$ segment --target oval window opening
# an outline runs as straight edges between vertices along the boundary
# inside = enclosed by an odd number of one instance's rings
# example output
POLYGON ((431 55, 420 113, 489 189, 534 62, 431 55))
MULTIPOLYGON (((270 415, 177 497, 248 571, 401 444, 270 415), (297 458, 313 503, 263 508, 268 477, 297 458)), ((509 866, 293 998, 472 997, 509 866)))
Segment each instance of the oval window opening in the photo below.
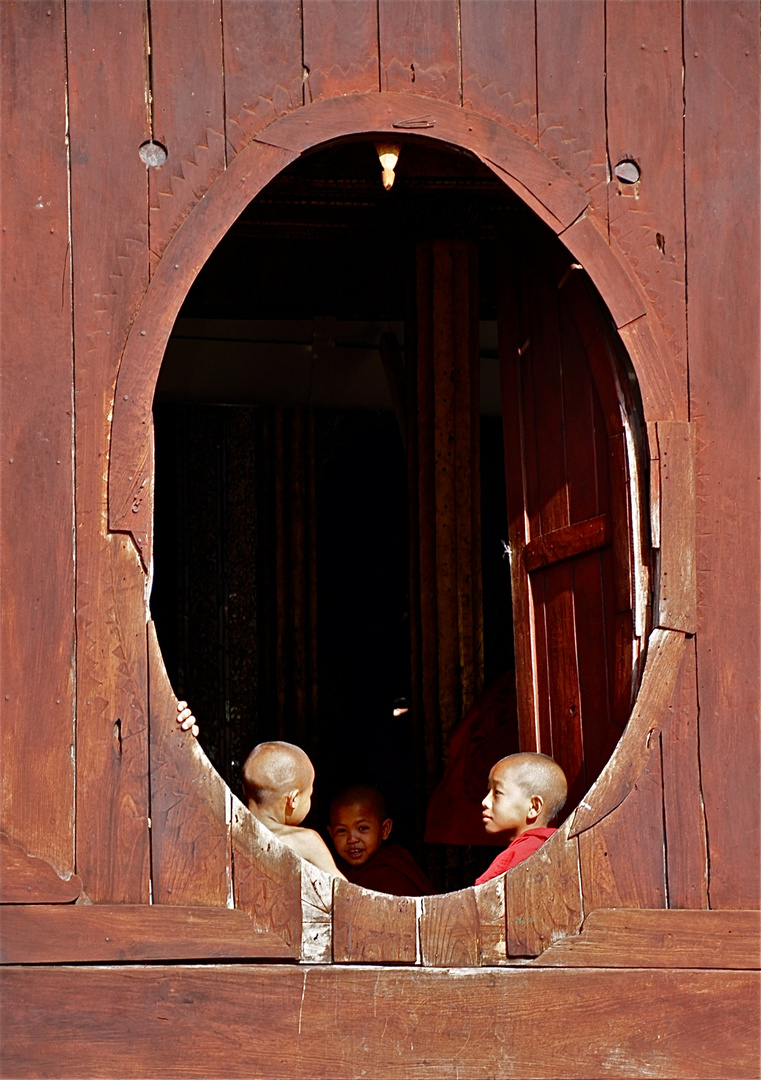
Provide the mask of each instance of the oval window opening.
POLYGON ((386 795, 394 840, 412 851, 438 893, 470 885, 496 854, 481 830, 480 805, 493 761, 521 748, 555 756, 569 776, 569 814, 604 767, 629 716, 641 669, 648 614, 640 492, 643 458, 635 382, 607 314, 585 275, 550 231, 473 156, 409 136, 402 141, 393 187, 385 191, 373 140, 344 142, 298 159, 250 204, 207 261, 180 311, 163 362, 154 405, 156 441, 155 571, 151 607, 170 680, 202 721, 201 743, 225 781, 241 796, 240 767, 252 745, 271 738, 296 742, 311 755, 317 778, 310 824, 324 834, 331 794, 345 785, 370 782, 386 795))

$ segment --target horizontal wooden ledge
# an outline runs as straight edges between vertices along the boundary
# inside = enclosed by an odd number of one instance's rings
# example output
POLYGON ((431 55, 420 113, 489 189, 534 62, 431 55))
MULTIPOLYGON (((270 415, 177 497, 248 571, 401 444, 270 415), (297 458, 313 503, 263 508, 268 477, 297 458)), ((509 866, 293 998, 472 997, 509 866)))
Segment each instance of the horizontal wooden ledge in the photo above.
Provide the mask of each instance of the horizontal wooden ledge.
POLYGON ((527 572, 531 572, 558 562, 596 549, 611 543, 612 539, 612 529, 610 515, 605 514, 580 522, 568 525, 532 539, 526 546, 524 553, 524 561, 527 572))
POLYGON ((297 959, 295 953, 277 934, 255 928, 247 912, 238 909, 149 905, 27 905, 5 905, 0 922, 0 964, 68 963, 120 961, 224 959, 297 959))
POLYGON ((761 967, 761 912, 750 910, 599 909, 589 913, 578 936, 557 941, 529 966, 696 969, 731 970, 755 970, 761 967))

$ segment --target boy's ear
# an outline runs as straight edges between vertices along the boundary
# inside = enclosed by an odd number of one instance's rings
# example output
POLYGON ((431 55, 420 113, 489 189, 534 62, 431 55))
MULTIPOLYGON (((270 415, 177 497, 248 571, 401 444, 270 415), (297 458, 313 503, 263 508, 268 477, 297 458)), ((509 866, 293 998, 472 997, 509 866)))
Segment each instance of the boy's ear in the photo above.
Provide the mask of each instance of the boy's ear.
POLYGON ((286 814, 292 813, 296 801, 301 793, 299 789, 294 789, 286 794, 285 803, 286 814))
POLYGON ((381 825, 381 836, 383 841, 387 840, 391 832, 393 822, 391 818, 386 818, 381 825))
POLYGON ((531 820, 536 820, 541 814, 544 804, 544 800, 541 795, 535 794, 530 798, 530 808, 527 817, 531 820))

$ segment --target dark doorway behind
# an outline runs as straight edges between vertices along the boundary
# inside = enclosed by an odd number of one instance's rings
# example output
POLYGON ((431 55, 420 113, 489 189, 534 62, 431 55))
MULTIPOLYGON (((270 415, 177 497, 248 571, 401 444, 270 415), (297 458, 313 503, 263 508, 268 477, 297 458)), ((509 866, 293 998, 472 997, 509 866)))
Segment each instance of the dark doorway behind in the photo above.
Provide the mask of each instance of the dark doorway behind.
MULTIPOLYGON (((414 710, 394 716, 394 705, 410 699, 410 577, 408 460, 395 388, 379 356, 381 334, 394 334, 404 364, 411 362, 415 344, 415 242, 440 234, 464 236, 478 244, 481 391, 480 454, 484 686, 514 666, 509 564, 503 557, 507 532, 495 306, 495 237, 519 210, 506 189, 473 158, 411 141, 403 147, 395 188, 384 193, 372 143, 343 145, 304 159, 256 198, 218 247, 191 289, 169 343, 155 402, 156 450, 155 574, 151 606, 169 675, 178 694, 189 700, 202 725, 201 742, 221 775, 240 796, 239 767, 253 744, 282 737, 305 747, 318 771, 311 825, 323 827, 331 791, 347 782, 367 779, 383 788, 395 820, 395 838, 413 849, 441 890, 469 885, 494 849, 427 852, 422 837, 430 780, 423 760, 432 753, 414 710)), ((435 751, 434 777, 444 772, 446 745, 435 751)))

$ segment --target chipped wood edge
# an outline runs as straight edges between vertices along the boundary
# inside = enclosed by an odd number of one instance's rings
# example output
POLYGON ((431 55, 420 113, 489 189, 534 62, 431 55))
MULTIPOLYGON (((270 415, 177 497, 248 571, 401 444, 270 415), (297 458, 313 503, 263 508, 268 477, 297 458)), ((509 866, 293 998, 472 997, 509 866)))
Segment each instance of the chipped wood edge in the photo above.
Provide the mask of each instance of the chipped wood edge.
POLYGON ((301 864, 301 892, 302 914, 301 962, 317 964, 331 963, 333 959, 333 895, 335 878, 325 871, 302 859, 301 864))

